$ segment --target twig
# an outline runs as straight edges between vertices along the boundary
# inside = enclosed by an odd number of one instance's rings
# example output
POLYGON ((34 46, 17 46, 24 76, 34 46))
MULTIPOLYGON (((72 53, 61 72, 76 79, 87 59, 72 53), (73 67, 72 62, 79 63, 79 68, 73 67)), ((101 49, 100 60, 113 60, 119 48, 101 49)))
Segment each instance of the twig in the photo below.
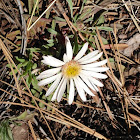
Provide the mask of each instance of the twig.
POLYGON ((30 120, 28 122, 32 135, 34 139, 35 140, 37 140, 36 136, 34 131, 30 120))
MULTIPOLYGON (((77 121, 73 119, 67 115, 60 111, 56 108, 53 106, 52 106, 41 100, 36 97, 34 97, 35 99, 36 100, 47 106, 51 107, 53 109, 57 112, 58 112, 58 115, 60 115, 60 114, 64 116, 60 116, 60 118, 57 117, 49 113, 49 114, 42 109, 40 109, 41 111, 49 116, 51 117, 46 118, 66 125, 70 125, 79 129, 95 136, 101 139, 103 139, 107 140, 108 139, 104 137, 104 136, 89 128, 77 121), (54 119, 51 119, 52 118, 54 119), (64 119, 61 119, 62 118, 64 119)), ((6 102, 0 102, 1 103, 5 104, 8 103, 14 105, 19 105, 28 107, 29 106, 30 108, 34 108, 38 110, 39 110, 38 108, 32 105, 25 101, 23 102, 27 104, 28 104, 28 105, 16 103, 6 102)), ((22 92, 31 97, 31 95, 25 91, 22 91, 22 92)), ((23 101, 24 100, 20 98, 15 96, 16 95, 11 95, 17 98, 18 99, 23 101)), ((8 85, 10 85, 7 82, 1 81, 2 82, 8 85)), ((9 92, 5 91, 6 93, 10 94, 9 92)), ((4 90, 0 88, 0 90, 4 91, 4 90)), ((11 86, 13 87, 12 84, 11 86)), ((15 88, 16 90, 16 87, 15 88)))
POLYGON ((54 0, 48 7, 39 17, 30 27, 31 28, 27 28, 27 31, 29 31, 40 19, 51 7, 56 1, 57 0, 54 0))
POLYGON ((130 9, 129 8, 125 2, 126 1, 122 0, 129 14, 133 21, 139 32, 140 34, 140 28, 137 22, 134 17, 131 13, 130 9))
POLYGON ((22 34, 22 41, 20 53, 23 55, 25 54, 25 52, 27 45, 27 37, 26 26, 26 22, 23 16, 23 12, 24 13, 22 8, 20 0, 17 0, 17 1, 19 8, 21 18, 22 24, 21 32, 22 34))

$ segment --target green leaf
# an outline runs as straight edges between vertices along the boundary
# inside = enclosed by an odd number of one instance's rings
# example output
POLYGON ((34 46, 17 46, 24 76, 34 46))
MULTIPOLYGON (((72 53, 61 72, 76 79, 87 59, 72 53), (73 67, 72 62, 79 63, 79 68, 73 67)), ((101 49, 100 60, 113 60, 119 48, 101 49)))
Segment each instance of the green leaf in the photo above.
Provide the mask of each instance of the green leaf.
POLYGON ((32 94, 35 95, 36 91, 37 90, 31 89, 32 94))
POLYGON ((82 20, 85 16, 91 13, 91 9, 88 9, 85 13, 81 14, 79 18, 78 19, 82 20))
POLYGON ((24 61, 26 62, 22 63, 22 66, 25 67, 28 63, 28 61, 24 61))
POLYGON ((48 32, 52 34, 57 35, 57 32, 54 30, 50 28, 48 28, 48 32))
POLYGON ((22 66, 22 63, 21 63, 17 65, 17 67, 19 70, 22 66))
POLYGON ((50 47, 47 45, 42 45, 44 48, 48 49, 50 47))
POLYGON ((31 84, 32 78, 31 70, 29 70, 29 76, 28 83, 31 84))
POLYGON ((55 17, 56 20, 60 21, 65 22, 65 19, 59 17, 55 17))
POLYGON ((1 122, 0 125, 0 140, 13 140, 13 138, 10 126, 9 125, 9 120, 5 120, 1 122))
MULTIPOLYGON (((10 64, 7 64, 6 67, 10 68, 10 64)), ((11 64, 12 67, 14 67, 14 64, 11 64)))
POLYGON ((72 0, 67 0, 69 6, 71 11, 71 16, 73 19, 73 5, 72 0))
POLYGON ((102 25, 103 24, 105 20, 103 15, 101 15, 98 20, 97 25, 98 26, 102 25))
POLYGON ((49 43, 51 44, 46 44, 50 47, 54 46, 54 43, 49 43))
POLYGON ((40 52, 40 48, 27 48, 28 51, 29 49, 31 53, 36 52, 40 52))
POLYGON ((9 140, 13 140, 12 132, 10 127, 7 128, 9 139, 9 140))
POLYGON ((21 58, 20 59, 17 55, 16 58, 19 62, 23 63, 24 61, 25 63, 25 59, 21 58))
POLYGON ((76 33, 74 40, 74 45, 73 50, 74 54, 77 54, 78 52, 78 44, 77 39, 77 35, 76 33))
POLYGON ((73 18, 73 19, 75 23, 78 17, 79 13, 77 13, 73 18))
POLYGON ((32 69, 36 69, 37 68, 37 64, 35 62, 32 67, 32 69))
POLYGON ((29 61, 26 67, 27 72, 29 70, 30 70, 33 64, 31 61, 29 61))
MULTIPOLYGON (((97 28, 100 30, 111 31, 113 31, 113 28, 109 27, 106 27, 102 26, 97 28)), ((96 27, 90 27, 87 29, 94 29, 95 31, 96 27)))
MULTIPOLYGON (((15 75, 17 72, 17 70, 15 68, 14 71, 15 75)), ((9 75, 13 75, 13 74, 12 70, 9 74, 9 75)))
POLYGON ((93 35, 93 36, 97 34, 94 32, 85 31, 81 31, 81 32, 89 35, 93 35))
POLYGON ((111 62, 114 62, 114 58, 109 58, 110 63, 111 62))
POLYGON ((50 101, 51 101, 51 99, 53 95, 54 94, 49 94, 51 95, 47 96, 47 100, 50 101))
POLYGON ((47 97, 44 95, 43 94, 42 99, 46 100, 47 97))
POLYGON ((47 40, 48 43, 53 43, 55 41, 52 39, 47 40))
POLYGON ((56 25, 56 21, 54 20, 52 20, 52 29, 55 30, 56 25))
POLYGON ((108 43, 107 39, 106 39, 102 37, 101 37, 104 45, 108 44, 108 43))
POLYGON ((91 17, 87 19, 82 23, 86 23, 92 21, 93 21, 93 17, 91 17))
POLYGON ((28 3, 29 13, 30 15, 33 7, 34 2, 32 1, 34 0, 28 0, 28 3))
POLYGON ((42 108, 46 105, 41 102, 39 102, 39 107, 42 108))
POLYGON ((32 60, 32 56, 33 58, 32 51, 29 55, 29 60, 32 60))
POLYGON ((113 31, 113 28, 109 27, 98 27, 99 30, 112 31, 113 31))
POLYGON ((29 88, 30 88, 30 85, 28 81, 29 81, 29 75, 26 79, 26 83, 29 88))
POLYGON ((32 84, 34 89, 38 90, 39 91, 40 91, 40 87, 38 85, 38 79, 37 81, 36 76, 33 75, 32 84))
POLYGON ((27 111, 25 111, 17 117, 10 120, 24 120, 25 119, 27 115, 27 111))
POLYGON ((81 5, 80 13, 81 13, 84 7, 84 3, 85 4, 87 0, 83 0, 82 7, 81 5))

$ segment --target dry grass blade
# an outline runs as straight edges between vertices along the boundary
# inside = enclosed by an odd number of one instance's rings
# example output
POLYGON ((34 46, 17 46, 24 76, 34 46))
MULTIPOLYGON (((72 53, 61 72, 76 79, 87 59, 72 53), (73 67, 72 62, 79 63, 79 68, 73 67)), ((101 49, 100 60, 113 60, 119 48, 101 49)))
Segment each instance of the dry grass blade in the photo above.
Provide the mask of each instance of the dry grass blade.
POLYGON ((14 77, 17 88, 19 95, 20 96, 22 96, 19 86, 18 81, 13 68, 9 59, 8 56, 10 57, 8 53, 7 54, 7 50, 4 44, 0 38, 0 45, 7 60, 9 64, 14 77))
POLYGON ((131 119, 136 120, 140 122, 140 117, 133 114, 129 113, 130 118, 133 118, 131 119))
POLYGON ((35 139, 33 140, 37 140, 35 133, 33 129, 33 127, 30 120, 29 119, 28 124, 29 125, 33 138, 35 139))
MULTIPOLYGON (((17 88, 19 95, 20 96, 22 96, 19 86, 17 78, 15 74, 12 66, 11 65, 12 63, 20 76, 21 74, 17 67, 10 56, 11 55, 8 55, 6 47, 3 43, 1 39, 0 40, 0 44, 4 54, 5 54, 7 60, 13 73, 13 74, 17 88)), ((37 107, 39 108, 38 103, 37 105, 35 98, 34 100, 34 97, 31 92, 25 81, 23 77, 20 78, 23 80, 23 81, 26 87, 29 92, 37 107)), ((40 110, 40 108, 39 110, 41 114, 41 115, 46 123, 53 138, 55 140, 55 138, 53 134, 47 121, 44 116, 40 110)))
POLYGON ((39 17, 28 29, 27 27, 27 31, 29 31, 41 18, 51 7, 56 1, 57 0, 52 1, 52 2, 48 7, 39 17))
POLYGON ((133 15, 132 15, 130 10, 128 6, 127 7, 127 3, 123 0, 122 1, 124 4, 129 14, 133 21, 139 32, 140 34, 140 28, 136 20, 133 15))
MULTIPOLYGON (((124 103, 125 105, 124 118, 125 116, 126 123, 128 123, 130 129, 131 127, 128 114, 128 108, 127 95, 126 97, 127 93, 125 86, 124 88, 125 81, 124 83, 124 78, 121 67, 122 64, 121 63, 120 55, 118 47, 118 45, 115 51, 115 56, 117 51, 118 57, 116 57, 118 69, 119 69, 119 72, 121 80, 121 84, 123 88, 124 103)), ((117 32, 116 25, 114 22, 114 33, 116 45, 117 45, 118 41, 116 36, 117 32)))
MULTIPOLYGON (((44 104, 45 105, 50 107, 55 110, 58 114, 57 113, 58 117, 55 116, 57 115, 53 115, 42 109, 41 108, 39 109, 36 107, 23 100, 22 98, 16 97, 15 95, 11 95, 18 99, 27 104, 14 103, 6 102, 0 102, 5 104, 8 103, 14 105, 19 105, 28 107, 37 109, 38 110, 49 116, 50 117, 45 117, 48 119, 58 122, 62 124, 69 125, 77 128, 83 131, 85 131, 85 132, 95 136, 98 138, 107 140, 107 138, 106 138, 102 135, 94 130, 93 130, 89 128, 77 121, 68 116, 62 112, 58 110, 58 109, 53 106, 52 106, 49 104, 48 104, 45 102, 35 97, 33 98, 36 100, 44 104)), ((20 91, 24 93, 22 94, 25 94, 31 97, 31 95, 25 91, 20 91)), ((0 88, 0 90, 4 91, 9 94, 10 94, 10 93, 0 88)), ((10 86, 8 83, 1 81, 2 82, 10 86)), ((17 89, 17 88, 13 86, 11 84, 11 87, 13 87, 13 88, 17 89)))
POLYGON ((58 1, 60 0, 57 0, 57 6, 59 10, 64 17, 68 24, 73 34, 76 33, 72 30, 74 29, 78 34, 79 36, 82 40, 83 41, 85 41, 84 37, 82 35, 78 30, 72 23, 69 19, 65 12, 65 11, 62 6, 62 4, 58 1), (73 28, 73 29, 72 29, 72 28, 73 28))
POLYGON ((19 47, 6 38, 1 35, 0 36, 1 38, 5 40, 18 49, 19 49, 19 47))
MULTIPOLYGON (((94 107, 86 105, 81 103, 75 102, 71 103, 74 104, 85 107, 92 109, 103 111, 106 111, 103 109, 98 107, 94 107)), ((69 99, 63 98, 64 100, 68 100, 69 99)))
POLYGON ((31 16, 30 21, 29 19, 29 23, 27 29, 28 30, 29 29, 32 22, 32 19, 34 14, 39 1, 40 0, 37 0, 33 10, 31 16))
MULTIPOLYGON (((52 118, 49 116, 45 118, 47 118, 47 119, 57 122, 62 123, 60 124, 70 125, 83 131, 92 135, 93 135, 98 138, 101 139, 107 140, 108 139, 99 133, 93 130, 88 128, 89 127, 82 127, 69 122, 61 119, 56 119, 52 118)), ((9 104, 22 106, 29 107, 37 109, 38 108, 36 108, 33 106, 31 106, 23 104, 10 102, 1 102, 0 100, 0 104, 9 104)), ((42 112, 46 114, 45 110, 44 112, 43 110, 42 112)), ((84 126, 83 124, 82 126, 84 126)))

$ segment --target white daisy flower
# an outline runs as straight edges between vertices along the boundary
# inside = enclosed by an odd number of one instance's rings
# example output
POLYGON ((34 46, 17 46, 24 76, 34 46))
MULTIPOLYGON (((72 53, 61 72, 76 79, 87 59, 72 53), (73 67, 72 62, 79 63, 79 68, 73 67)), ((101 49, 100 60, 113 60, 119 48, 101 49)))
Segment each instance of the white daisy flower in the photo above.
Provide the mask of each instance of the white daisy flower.
POLYGON ((52 84, 48 90, 47 89, 46 96, 48 96, 54 92, 52 99, 52 101, 57 100, 59 103, 65 91, 66 87, 66 85, 69 90, 68 104, 72 104, 72 103, 74 99, 75 91, 76 89, 80 97, 83 101, 86 101, 86 93, 92 96, 94 96, 93 92, 90 90, 98 91, 97 85, 98 86, 103 88, 103 84, 99 81, 97 80, 98 78, 103 79, 107 78, 107 75, 100 73, 108 70, 108 67, 99 67, 107 63, 107 59, 99 62, 95 61, 97 60, 101 57, 103 53, 99 53, 99 51, 97 50, 90 53, 84 56, 88 48, 88 43, 85 43, 82 48, 74 58, 73 57, 73 52, 72 47, 70 41, 68 37, 65 37, 66 49, 66 53, 63 57, 63 61, 57 59, 51 56, 43 56, 43 58, 42 62, 47 65, 54 67, 54 68, 47 70, 41 73, 37 78, 38 79, 43 79, 38 84, 39 86, 43 86, 52 83, 52 84))

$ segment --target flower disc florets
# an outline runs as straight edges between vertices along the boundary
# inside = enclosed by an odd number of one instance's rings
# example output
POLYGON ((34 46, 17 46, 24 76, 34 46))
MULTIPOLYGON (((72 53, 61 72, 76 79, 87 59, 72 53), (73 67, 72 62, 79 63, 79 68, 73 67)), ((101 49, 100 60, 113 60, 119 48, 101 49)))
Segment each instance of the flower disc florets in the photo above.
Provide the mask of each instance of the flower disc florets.
POLYGON ((81 70, 81 66, 75 61, 71 60, 73 61, 68 62, 62 67, 62 71, 63 75, 67 78, 73 78, 79 75, 81 70))

